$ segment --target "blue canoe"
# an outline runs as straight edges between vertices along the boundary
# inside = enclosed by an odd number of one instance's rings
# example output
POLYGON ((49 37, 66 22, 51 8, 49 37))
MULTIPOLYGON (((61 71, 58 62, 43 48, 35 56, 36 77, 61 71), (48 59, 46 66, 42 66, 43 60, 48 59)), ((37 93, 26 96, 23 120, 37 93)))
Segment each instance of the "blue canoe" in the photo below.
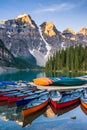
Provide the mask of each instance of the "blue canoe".
POLYGON ((18 85, 13 81, 3 81, 2 83, 5 85, 18 85))
POLYGON ((85 75, 81 77, 86 78, 87 78, 87 75, 85 75))
POLYGON ((43 95, 48 94, 48 92, 44 92, 46 91, 40 93, 36 94, 38 93, 25 97, 27 98, 24 98, 21 100, 16 101, 16 105, 19 107, 20 106, 25 105, 34 99, 36 99, 42 96, 43 95))

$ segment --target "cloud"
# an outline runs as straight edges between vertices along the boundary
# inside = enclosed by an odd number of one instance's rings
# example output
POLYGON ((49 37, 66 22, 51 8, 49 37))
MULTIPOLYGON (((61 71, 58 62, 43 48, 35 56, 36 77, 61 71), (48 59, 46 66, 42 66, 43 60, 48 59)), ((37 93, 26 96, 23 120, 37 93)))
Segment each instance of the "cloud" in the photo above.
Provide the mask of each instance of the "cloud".
POLYGON ((65 11, 70 10, 76 7, 76 5, 75 4, 63 3, 61 4, 57 4, 46 7, 41 7, 43 8, 38 7, 41 8, 36 10, 32 13, 40 13, 53 12, 65 11))
POLYGON ((73 5, 64 3, 59 5, 54 5, 53 7, 49 7, 43 10, 46 11, 52 12, 57 11, 62 11, 69 10, 75 7, 75 5, 71 4, 73 5))
POLYGON ((48 13, 52 12, 50 13, 59 12, 68 11, 76 8, 80 8, 87 3, 87 0, 81 0, 79 1, 75 0, 73 1, 67 2, 63 2, 59 4, 57 4, 59 3, 48 6, 43 6, 43 4, 42 3, 38 3, 38 9, 37 9, 31 12, 36 14, 43 13, 48 13))

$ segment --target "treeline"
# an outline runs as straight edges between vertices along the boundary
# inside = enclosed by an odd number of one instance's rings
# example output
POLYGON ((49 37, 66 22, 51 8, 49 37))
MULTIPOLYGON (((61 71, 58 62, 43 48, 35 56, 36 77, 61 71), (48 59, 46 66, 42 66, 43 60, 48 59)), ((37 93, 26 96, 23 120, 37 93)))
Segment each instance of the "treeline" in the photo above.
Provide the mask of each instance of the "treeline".
POLYGON ((83 71, 87 70, 87 45, 86 47, 82 47, 81 45, 77 46, 74 46, 76 47, 70 46, 70 47, 65 49, 65 50, 63 49, 59 51, 57 51, 54 55, 50 57, 46 63, 45 70, 49 72, 52 71, 61 71, 59 70, 64 71, 74 71, 72 72, 77 71, 83 71))

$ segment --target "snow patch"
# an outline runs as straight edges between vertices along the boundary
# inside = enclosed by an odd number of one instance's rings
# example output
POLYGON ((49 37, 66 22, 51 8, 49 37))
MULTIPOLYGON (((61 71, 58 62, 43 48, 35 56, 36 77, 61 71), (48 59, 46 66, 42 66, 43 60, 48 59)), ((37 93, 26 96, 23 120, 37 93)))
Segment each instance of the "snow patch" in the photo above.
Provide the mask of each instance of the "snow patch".
POLYGON ((25 16, 28 16, 28 14, 21 14, 17 16, 17 18, 21 18, 25 16))
POLYGON ((45 66, 46 60, 45 61, 44 56, 40 51, 33 49, 34 50, 29 50, 31 54, 35 57, 37 64, 37 65, 41 66, 45 66))
POLYGON ((9 38, 12 38, 10 37, 12 36, 8 35, 9 38))
POLYGON ((34 54, 34 48, 33 50, 29 50, 32 55, 34 54))
POLYGON ((11 32, 9 31, 7 31, 6 34, 11 35, 11 32))
POLYGON ((49 56, 51 48, 51 47, 44 38, 42 34, 42 31, 40 25, 39 27, 39 32, 42 39, 46 45, 47 50, 47 54, 45 56, 46 61, 47 60, 49 56))
POLYGON ((5 27, 5 25, 0 24, 0 27, 4 29, 5 27))
POLYGON ((16 28, 18 26, 16 24, 12 24, 12 27, 16 28))

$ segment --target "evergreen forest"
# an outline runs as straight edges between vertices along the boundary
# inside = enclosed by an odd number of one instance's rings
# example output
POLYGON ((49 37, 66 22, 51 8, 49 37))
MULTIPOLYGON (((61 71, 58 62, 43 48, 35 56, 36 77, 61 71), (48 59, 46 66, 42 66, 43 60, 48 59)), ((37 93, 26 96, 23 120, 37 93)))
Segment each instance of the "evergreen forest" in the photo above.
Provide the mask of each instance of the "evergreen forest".
POLYGON ((74 46, 74 47, 72 46, 68 47, 68 48, 57 51, 54 55, 50 57, 46 63, 45 69, 47 72, 58 71, 73 71, 71 72, 77 71, 75 72, 80 71, 86 71, 87 69, 87 46, 83 47, 80 45, 78 46, 74 46))

